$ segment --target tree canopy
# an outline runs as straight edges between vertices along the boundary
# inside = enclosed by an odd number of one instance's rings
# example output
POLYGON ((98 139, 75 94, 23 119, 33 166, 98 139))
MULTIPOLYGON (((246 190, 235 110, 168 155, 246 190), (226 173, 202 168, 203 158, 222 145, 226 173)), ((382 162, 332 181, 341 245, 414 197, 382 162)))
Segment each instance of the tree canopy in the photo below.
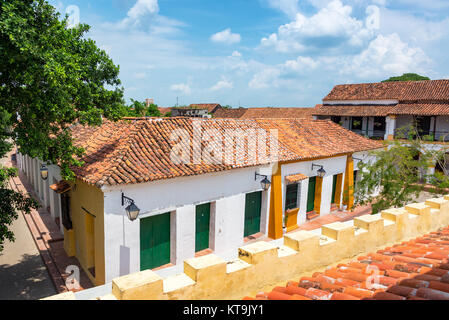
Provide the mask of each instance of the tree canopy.
POLYGON ((430 80, 430 78, 414 73, 406 73, 401 76, 390 77, 389 79, 382 81, 383 82, 405 81, 413 81, 430 80))
POLYGON ((131 99, 131 103, 132 104, 127 107, 126 116, 129 117, 160 117, 161 113, 158 108, 158 105, 157 105, 153 103, 148 106, 147 107, 146 102, 141 102, 131 99))
POLYGON ((413 126, 406 126, 398 130, 398 137, 404 139, 386 142, 386 148, 372 153, 376 160, 359 163, 359 178, 355 186, 355 203, 362 205, 372 203, 373 214, 392 207, 402 207, 419 195, 424 190, 426 185, 431 185, 434 193, 443 194, 449 186, 449 182, 446 153, 449 151, 447 147, 436 149, 427 147, 425 141, 413 126), (430 172, 428 168, 437 165, 444 172, 430 172))
MULTIPOLYGON (((118 77, 119 69, 103 50, 99 49, 94 41, 85 36, 90 27, 84 23, 72 28, 67 28, 67 17, 62 18, 46 0, 0 0, 0 158, 4 157, 15 144, 20 152, 60 166, 63 179, 72 179, 74 174, 69 167, 82 164, 77 160, 84 150, 74 147, 69 127, 75 122, 92 125, 99 125, 104 117, 115 120, 122 117, 126 111, 123 99, 123 89, 118 77)), ((7 226, 17 217, 15 209, 28 211, 37 204, 20 194, 7 189, 7 180, 16 173, 14 170, 1 167, 0 172, 0 246, 5 239, 13 239, 12 234, 7 231, 7 226)))

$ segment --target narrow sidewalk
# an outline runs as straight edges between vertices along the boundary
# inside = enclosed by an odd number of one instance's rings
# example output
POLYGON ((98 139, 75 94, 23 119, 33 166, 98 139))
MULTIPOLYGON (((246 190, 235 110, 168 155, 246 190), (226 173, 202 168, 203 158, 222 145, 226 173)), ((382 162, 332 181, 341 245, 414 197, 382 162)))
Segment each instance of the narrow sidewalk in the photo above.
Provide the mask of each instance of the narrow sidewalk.
MULTIPOLYGON (((93 287, 93 285, 75 257, 68 257, 64 249, 63 244, 64 239, 56 223, 41 203, 41 207, 37 210, 32 210, 31 214, 26 214, 22 213, 45 265, 56 288, 59 293, 70 291, 76 292, 93 287), (78 268, 80 275, 78 281, 71 277, 74 267, 78 268)), ((28 194, 39 201, 39 198, 31 184, 29 183, 27 178, 23 173, 19 172, 19 176, 15 177, 10 180, 10 185, 13 190, 21 193, 28 194)), ((15 161, 11 161, 6 165, 17 167, 15 161)))

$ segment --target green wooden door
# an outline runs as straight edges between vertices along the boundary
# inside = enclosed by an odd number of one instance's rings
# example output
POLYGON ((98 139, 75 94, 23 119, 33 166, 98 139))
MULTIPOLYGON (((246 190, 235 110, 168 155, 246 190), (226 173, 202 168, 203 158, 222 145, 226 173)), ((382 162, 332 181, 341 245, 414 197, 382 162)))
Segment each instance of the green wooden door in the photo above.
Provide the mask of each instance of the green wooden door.
POLYGON ((316 181, 316 177, 313 177, 309 179, 308 195, 307 206, 307 212, 310 212, 314 210, 315 195, 316 181))
POLYGON ((332 193, 331 204, 335 204, 337 202, 335 201, 336 191, 337 181, 338 175, 334 175, 333 178, 333 186, 332 193))
POLYGON ((195 248, 196 252, 198 252, 209 248, 209 242, 210 220, 210 203, 205 204, 196 206, 196 227, 195 248))
POLYGON ((262 192, 256 192, 254 193, 246 194, 245 212, 245 216, 244 235, 246 237, 260 232, 261 210, 262 192))
POLYGON ((168 213, 146 218, 140 220, 140 245, 141 267, 141 271, 149 269, 153 269, 161 266, 170 263, 170 213, 168 213))

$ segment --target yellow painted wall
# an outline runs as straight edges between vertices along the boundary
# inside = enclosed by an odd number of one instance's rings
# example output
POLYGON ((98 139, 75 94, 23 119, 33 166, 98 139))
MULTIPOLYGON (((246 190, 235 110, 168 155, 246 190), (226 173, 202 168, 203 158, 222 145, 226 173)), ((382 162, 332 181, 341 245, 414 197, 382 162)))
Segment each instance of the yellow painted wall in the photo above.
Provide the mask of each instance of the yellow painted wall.
POLYGON ((282 238, 283 234, 283 214, 282 199, 283 195, 282 188, 282 182, 281 165, 279 164, 276 171, 272 176, 271 195, 269 217, 269 221, 268 236, 273 239, 278 239, 282 238))
POLYGON ((74 237, 72 239, 76 244, 67 245, 67 247, 75 247, 75 255, 76 257, 94 285, 100 285, 105 283, 104 235, 104 196, 101 190, 77 179, 75 183, 71 183, 72 187, 70 194, 70 203, 74 237), (95 265, 95 278, 88 270, 95 265), (82 209, 83 207, 93 215, 90 215, 82 209))
POLYGON ((319 214, 320 214, 321 202, 322 188, 323 182, 323 178, 319 177, 316 177, 315 196, 314 207, 314 211, 319 214))
POLYGON ((333 199, 334 203, 339 206, 341 205, 341 197, 343 185, 343 174, 338 174, 337 177, 336 190, 335 195, 335 199, 333 199))
POLYGON ((344 205, 347 205, 347 209, 350 210, 354 207, 354 164, 352 155, 349 155, 347 158, 346 170, 344 187, 343 202, 344 205))

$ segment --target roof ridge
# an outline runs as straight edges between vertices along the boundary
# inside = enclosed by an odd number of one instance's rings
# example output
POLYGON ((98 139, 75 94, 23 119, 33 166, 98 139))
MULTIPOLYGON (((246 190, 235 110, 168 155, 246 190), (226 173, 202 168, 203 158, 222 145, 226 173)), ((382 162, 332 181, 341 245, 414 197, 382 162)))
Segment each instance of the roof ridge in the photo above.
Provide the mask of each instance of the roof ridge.
POLYGON ((106 169, 97 183, 103 183, 107 180, 112 177, 111 171, 119 167, 120 164, 123 163, 123 159, 126 153, 128 152, 132 145, 129 141, 131 141, 138 134, 140 127, 145 122, 137 122, 132 124, 131 129, 132 130, 131 134, 127 134, 124 138, 121 137, 117 140, 121 142, 126 141, 121 147, 118 147, 114 154, 113 160, 110 166, 106 169), (120 157, 117 157, 117 154, 120 154, 120 157))

